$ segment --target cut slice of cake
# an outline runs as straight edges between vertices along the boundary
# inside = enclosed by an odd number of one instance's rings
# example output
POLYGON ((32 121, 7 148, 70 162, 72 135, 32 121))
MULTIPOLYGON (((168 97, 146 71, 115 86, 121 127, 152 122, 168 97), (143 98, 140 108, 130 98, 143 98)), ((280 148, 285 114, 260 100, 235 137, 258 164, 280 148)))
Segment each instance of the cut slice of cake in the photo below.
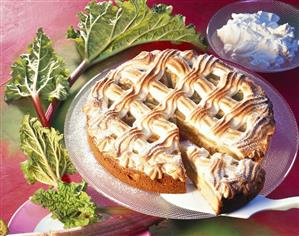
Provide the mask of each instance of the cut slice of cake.
POLYGON ((260 192, 263 187, 265 179, 265 172, 259 163, 255 162, 250 159, 237 160, 226 154, 222 153, 214 153, 212 156, 205 148, 201 148, 188 141, 187 141, 180 144, 184 164, 188 176, 192 181, 215 212, 217 214, 230 212, 242 206, 255 197, 260 192))

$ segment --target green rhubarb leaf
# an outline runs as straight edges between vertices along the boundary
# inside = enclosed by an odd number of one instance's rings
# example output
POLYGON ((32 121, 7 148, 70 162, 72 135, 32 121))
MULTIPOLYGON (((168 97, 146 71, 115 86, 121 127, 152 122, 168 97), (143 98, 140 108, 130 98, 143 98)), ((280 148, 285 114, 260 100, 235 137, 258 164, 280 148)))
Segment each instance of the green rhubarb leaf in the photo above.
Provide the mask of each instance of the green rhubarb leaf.
POLYGON ((43 128, 38 119, 34 117, 32 119, 29 115, 25 115, 22 122, 20 130, 20 137, 21 149, 29 159, 20 164, 25 177, 29 183, 33 184, 37 181, 52 186, 57 186, 57 183, 65 173, 69 173, 70 174, 75 172, 75 169, 69 159, 67 151, 63 145, 63 135, 53 128, 43 128))
POLYGON ((146 0, 130 0, 126 1, 116 0, 114 4, 110 2, 103 1, 98 3, 94 1, 90 2, 86 7, 84 11, 79 14, 80 21, 78 31, 72 27, 67 31, 67 36, 75 41, 79 52, 84 59, 89 63, 96 63, 127 48, 140 44, 155 41, 164 41, 187 42, 199 47, 205 49, 207 45, 204 45, 202 37, 195 30, 194 25, 185 25, 185 17, 178 15, 172 16, 172 6, 160 4, 152 8, 147 7, 146 0))
POLYGON ((8 232, 8 228, 4 221, 0 218, 0 236, 6 236, 8 232))
POLYGON ((43 31, 42 29, 38 29, 36 36, 31 44, 29 45, 27 53, 22 54, 12 66, 11 79, 8 83, 5 90, 5 99, 7 102, 20 99, 20 98, 32 96, 32 97, 40 96, 45 100, 51 101, 55 98, 59 100, 63 100, 67 97, 69 88, 68 78, 69 74, 66 69, 63 60, 55 54, 52 44, 50 40, 43 31))
POLYGON ((47 190, 41 189, 37 190, 33 196, 31 197, 31 201, 36 204, 40 205, 44 208, 47 208, 52 214, 52 218, 57 219, 63 223, 65 228, 69 228, 74 227, 83 226, 87 225, 91 223, 95 223, 100 217, 97 213, 97 208, 95 204, 91 200, 91 199, 86 192, 87 183, 83 181, 82 183, 70 183, 70 184, 59 181, 57 190, 53 188, 47 190))

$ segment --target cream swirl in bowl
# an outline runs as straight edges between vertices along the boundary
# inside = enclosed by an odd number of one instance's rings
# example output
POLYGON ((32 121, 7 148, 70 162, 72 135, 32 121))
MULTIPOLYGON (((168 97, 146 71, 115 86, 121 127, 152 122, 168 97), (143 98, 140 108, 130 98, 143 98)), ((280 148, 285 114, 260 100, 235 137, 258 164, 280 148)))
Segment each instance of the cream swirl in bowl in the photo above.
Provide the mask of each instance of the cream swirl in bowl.
POLYGON ((235 60, 245 61, 253 66, 257 66, 261 68, 278 67, 287 62, 291 62, 295 57, 299 47, 299 40, 295 38, 295 29, 287 23, 279 25, 280 16, 269 12, 259 11, 256 13, 249 14, 249 13, 232 14, 232 19, 229 19, 226 25, 217 30, 217 34, 224 46, 224 52, 229 55, 235 60))

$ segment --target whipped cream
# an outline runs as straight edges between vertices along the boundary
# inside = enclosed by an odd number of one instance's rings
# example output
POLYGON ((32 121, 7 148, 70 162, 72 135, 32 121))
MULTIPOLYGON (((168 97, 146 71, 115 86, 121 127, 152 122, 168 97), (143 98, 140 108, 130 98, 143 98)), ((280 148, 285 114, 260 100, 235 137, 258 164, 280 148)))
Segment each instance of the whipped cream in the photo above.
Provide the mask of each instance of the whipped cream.
POLYGON ((224 45, 224 52, 229 55, 235 60, 242 60, 242 61, 261 68, 278 67, 286 62, 292 61, 297 53, 299 45, 299 40, 295 38, 295 29, 287 23, 280 25, 278 24, 280 17, 273 13, 259 11, 256 13, 250 14, 244 13, 238 14, 232 13, 232 19, 228 20, 227 24, 217 30, 217 34, 224 45))

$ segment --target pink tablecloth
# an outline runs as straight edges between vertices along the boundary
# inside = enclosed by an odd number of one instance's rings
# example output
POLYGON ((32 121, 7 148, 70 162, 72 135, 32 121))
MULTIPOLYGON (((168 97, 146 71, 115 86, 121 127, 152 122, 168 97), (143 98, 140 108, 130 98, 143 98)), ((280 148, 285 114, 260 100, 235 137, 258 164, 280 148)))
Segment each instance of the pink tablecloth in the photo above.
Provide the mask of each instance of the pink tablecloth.
MULTIPOLYGON (((38 27, 42 26, 49 35, 55 40, 62 38, 68 26, 77 24, 76 13, 83 9, 87 1, 63 1, 45 0, 43 1, 1 1, 1 75, 0 73, 1 82, 9 78, 10 65, 13 61, 23 50, 33 37, 38 27)), ((2 218, 7 222, 14 212, 28 197, 33 192, 39 187, 39 185, 31 186, 25 183, 23 176, 19 168, 19 162, 24 159, 23 154, 17 150, 16 146, 8 146, 9 141, 6 134, 2 133, 1 137, 0 194, 0 218, 2 218)), ((191 22, 196 25, 198 31, 204 31, 210 18, 219 8, 232 1, 228 0, 215 1, 205 0, 198 1, 194 0, 177 1, 173 0, 164 1, 160 0, 158 1, 149 1, 150 4, 160 2, 170 4, 174 6, 174 12, 182 14, 187 17, 187 22, 191 22)), ((269 227, 274 232, 280 235, 294 235, 299 232, 299 214, 298 210, 290 210, 286 212, 265 212, 257 214, 250 219, 247 223, 254 222, 269 227)), ((271 74, 262 74, 285 98, 290 105, 295 114, 298 123, 299 120, 299 101, 298 97, 299 87, 299 68, 286 72, 271 74)), ((288 176, 285 180, 269 197, 274 198, 281 198, 299 195, 299 161, 297 160, 288 176)), ((1 114, 9 109, 4 103, 1 97, 1 114)), ((299 2, 296 0, 288 0, 287 2, 299 7, 299 2)), ((15 122, 13 121, 1 121, 2 126, 8 125, 4 122, 15 122)))

